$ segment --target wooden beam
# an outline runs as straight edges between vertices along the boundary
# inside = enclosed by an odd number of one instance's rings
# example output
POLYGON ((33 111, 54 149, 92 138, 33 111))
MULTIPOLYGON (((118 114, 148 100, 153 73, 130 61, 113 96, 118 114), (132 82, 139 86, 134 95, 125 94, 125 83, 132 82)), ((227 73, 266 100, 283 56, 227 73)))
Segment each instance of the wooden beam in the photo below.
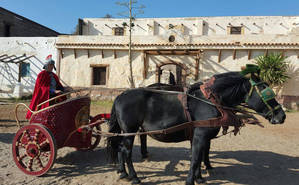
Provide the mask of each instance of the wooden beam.
POLYGON ((199 52, 200 54, 200 50, 193 50, 195 51, 189 50, 148 50, 144 52, 150 55, 191 55, 196 56, 199 52))
POLYGON ((19 63, 18 65, 19 69, 18 76, 18 81, 20 84, 21 80, 21 73, 22 67, 22 63, 19 63))
POLYGON ((117 57, 116 50, 113 50, 114 58, 115 60, 117 57))
POLYGON ((61 58, 64 58, 63 51, 62 49, 59 50, 61 58))
POLYGON ((265 58, 267 55, 268 57, 268 49, 266 49, 264 53, 265 58))
POLYGON ((195 60, 196 60, 195 67, 195 80, 198 80, 199 74, 199 64, 200 58, 199 54, 198 54, 195 60))
POLYGON ((76 60, 77 56, 76 49, 74 49, 74 57, 76 60))
POLYGON ((146 79, 147 75, 148 67, 147 56, 146 52, 143 51, 143 61, 144 65, 143 72, 143 79, 146 79))
POLYGON ((222 62, 221 61, 221 57, 222 51, 223 50, 219 49, 218 54, 218 63, 222 62))
POLYGON ((233 60, 237 59, 236 58, 236 49, 234 49, 233 52, 233 60))
POLYGON ((285 55, 285 50, 282 50, 281 54, 283 58, 285 55))
POLYGON ((252 59, 251 58, 251 55, 252 51, 250 48, 248 51, 248 60, 252 59))

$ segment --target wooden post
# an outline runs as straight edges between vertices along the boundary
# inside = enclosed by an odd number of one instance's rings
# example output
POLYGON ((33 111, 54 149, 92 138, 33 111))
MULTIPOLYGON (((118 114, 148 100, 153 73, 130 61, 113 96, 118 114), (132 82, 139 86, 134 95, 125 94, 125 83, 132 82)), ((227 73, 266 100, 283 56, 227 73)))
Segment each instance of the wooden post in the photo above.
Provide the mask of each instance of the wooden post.
POLYGON ((113 50, 114 58, 115 60, 117 57, 116 50, 113 50))
POLYGON ((237 59, 236 58, 236 49, 234 49, 233 52, 233 60, 237 59))
POLYGON ((101 52, 102 58, 104 58, 104 51, 102 49, 101 52))
POLYGON ((90 58, 90 52, 88 48, 87 51, 87 57, 90 58))
POLYGON ((144 65, 143 74, 143 79, 146 79, 147 75, 148 65, 147 59, 147 55, 145 51, 143 51, 143 61, 144 65))
POLYGON ((268 49, 266 49, 264 53, 265 58, 267 55, 268 57, 268 49))
POLYGON ((283 58, 285 55, 285 50, 282 50, 281 55, 283 58))
POLYGON ((74 57, 76 60, 77 56, 76 49, 74 49, 74 57))
POLYGON ((222 51, 223 50, 219 49, 218 56, 218 63, 220 63, 221 59, 221 55, 222 51))
POLYGON ((248 60, 252 59, 251 58, 251 54, 252 50, 250 48, 248 51, 248 60))
POLYGON ((62 49, 59 50, 61 58, 65 58, 64 57, 62 49))
POLYGON ((21 82, 21 74, 22 66, 22 62, 21 62, 17 65, 19 65, 19 69, 18 78, 18 82, 21 82))
POLYGON ((195 61, 196 59, 195 68, 195 80, 198 80, 199 74, 199 64, 200 58, 199 54, 197 55, 195 61))

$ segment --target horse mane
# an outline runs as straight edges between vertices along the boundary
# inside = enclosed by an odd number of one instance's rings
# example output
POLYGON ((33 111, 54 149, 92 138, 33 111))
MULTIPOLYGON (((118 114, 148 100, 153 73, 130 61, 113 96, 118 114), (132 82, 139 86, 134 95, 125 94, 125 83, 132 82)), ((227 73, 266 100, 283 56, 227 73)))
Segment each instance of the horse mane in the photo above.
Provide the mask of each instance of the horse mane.
POLYGON ((230 72, 226 73, 218 74, 214 75, 215 79, 214 83, 211 87, 212 92, 217 96, 222 104, 229 106, 234 106, 240 103, 244 97, 245 96, 240 96, 245 93, 245 88, 244 90, 243 85, 248 79, 246 78, 238 72, 230 72))
MULTIPOLYGON (((215 79, 214 83, 210 87, 213 94, 217 96, 221 103, 221 104, 229 106, 234 106, 240 103, 244 97, 245 96, 240 96, 245 93, 245 89, 242 88, 243 84, 249 79, 247 79, 238 72, 226 72, 228 73, 224 73, 213 75, 215 79)), ((198 90, 203 83, 201 81, 190 86, 189 91, 187 92, 191 93, 194 91, 198 90)))

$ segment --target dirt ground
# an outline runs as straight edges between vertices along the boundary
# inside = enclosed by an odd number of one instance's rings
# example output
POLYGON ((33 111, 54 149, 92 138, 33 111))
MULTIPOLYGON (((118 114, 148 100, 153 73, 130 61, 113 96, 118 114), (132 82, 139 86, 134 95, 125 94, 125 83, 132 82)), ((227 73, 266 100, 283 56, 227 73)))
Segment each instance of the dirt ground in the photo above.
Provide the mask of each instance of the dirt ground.
MULTIPOLYGON (((287 113, 287 117, 286 122, 282 125, 271 125, 263 119, 261 119, 265 128, 249 125, 241 129, 241 134, 236 136, 228 135, 213 140, 211 146, 211 152, 210 156, 212 165, 215 168, 213 173, 208 173, 204 170, 203 175, 206 180, 206 184, 235 184, 262 185, 266 184, 277 185, 292 185, 299 184, 299 113, 287 113)), ((14 135, 17 130, 16 123, 14 119, 14 105, 0 105, 0 184, 24 184, 37 185, 56 184, 89 185, 93 184, 104 185, 130 184, 131 183, 118 180, 118 176, 114 166, 107 164, 104 139, 102 139, 100 145, 93 151, 84 152, 66 147, 58 150, 57 159, 52 169, 43 177, 34 177, 26 175, 17 168, 12 158, 11 146, 14 135)), ((183 184, 187 176, 190 162, 190 151, 189 142, 184 142, 171 144, 158 142, 152 139, 148 139, 149 160, 145 161, 141 160, 139 139, 136 139, 133 154, 133 160, 137 173, 143 184, 183 184)), ((104 108, 100 106, 92 106, 91 111, 91 115, 110 111, 109 108, 104 108)), ((106 129, 105 125, 102 129, 106 129)), ((24 109, 22 113, 24 116, 24 109)))

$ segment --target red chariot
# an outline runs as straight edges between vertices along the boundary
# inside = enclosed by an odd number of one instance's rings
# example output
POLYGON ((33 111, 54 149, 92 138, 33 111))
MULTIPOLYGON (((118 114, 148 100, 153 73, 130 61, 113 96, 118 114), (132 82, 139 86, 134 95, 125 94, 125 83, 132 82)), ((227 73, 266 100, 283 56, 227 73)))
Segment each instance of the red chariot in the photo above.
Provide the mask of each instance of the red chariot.
POLYGON ((52 167, 55 162, 57 150, 63 147, 74 147, 80 150, 93 150, 99 143, 102 137, 98 134, 92 134, 96 131, 101 131, 100 124, 104 123, 110 118, 110 114, 99 114, 94 117, 90 117, 90 106, 91 100, 89 96, 85 95, 84 96, 78 95, 80 91, 73 91, 61 95, 48 100, 38 105, 38 107, 49 101, 53 102, 54 101, 59 102, 37 111, 30 110, 25 104, 21 103, 17 104, 15 112, 17 122, 20 128, 17 132, 13 140, 12 147, 13 158, 18 168, 26 174, 36 176, 41 176, 48 172, 52 167), (21 127, 19 123, 18 114, 18 107, 24 106, 33 113, 27 125, 21 127), (88 125, 88 129, 81 129, 88 125), (71 97, 74 93, 76 97, 71 97), (58 101, 61 99, 65 99, 62 101, 58 101))

